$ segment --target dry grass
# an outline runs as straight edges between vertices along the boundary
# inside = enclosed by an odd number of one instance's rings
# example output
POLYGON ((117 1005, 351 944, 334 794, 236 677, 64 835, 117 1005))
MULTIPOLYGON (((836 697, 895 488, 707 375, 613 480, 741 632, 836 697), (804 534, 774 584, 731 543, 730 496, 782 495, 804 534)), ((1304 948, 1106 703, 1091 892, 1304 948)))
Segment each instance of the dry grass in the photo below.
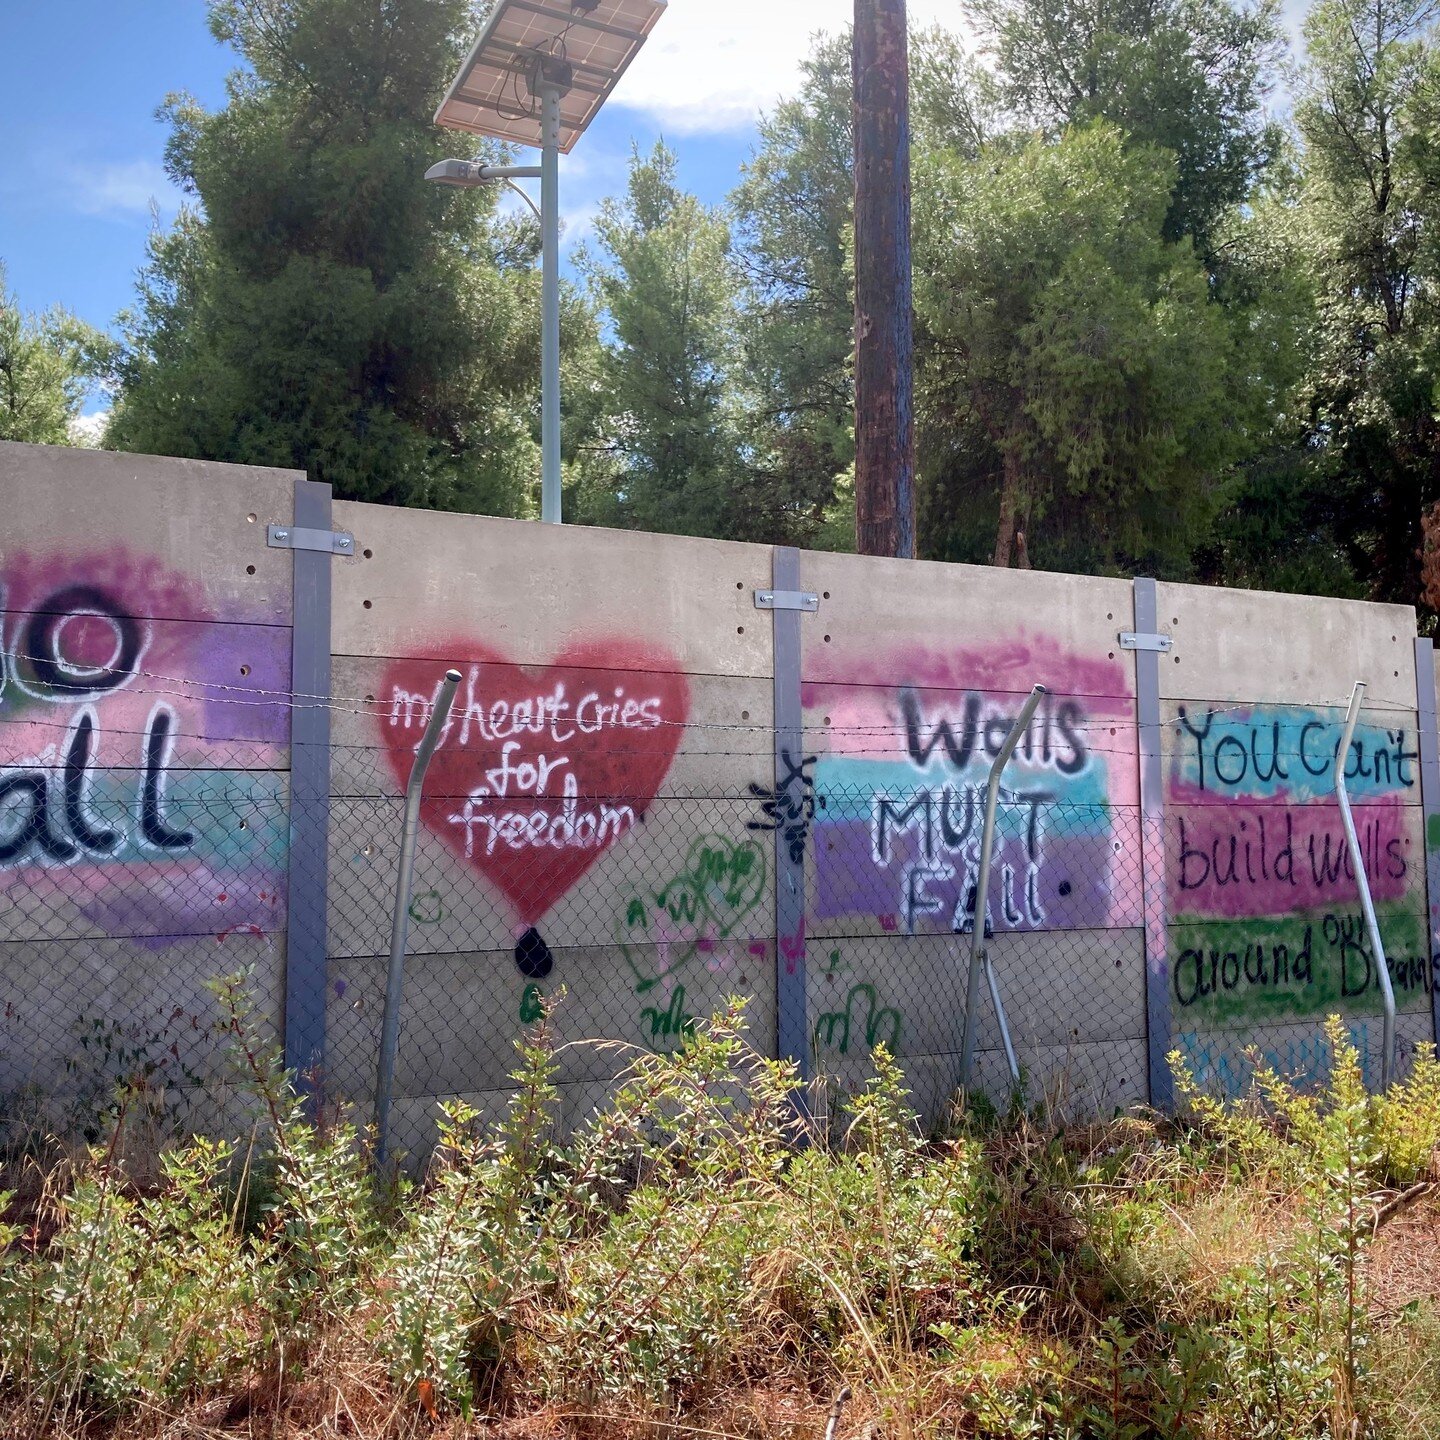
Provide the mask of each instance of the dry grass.
POLYGON ((837 1391, 853 1392, 830 1440, 1299 1440, 1437 1440, 1440 1425, 1440 1193, 1387 1211, 1379 1203, 1424 1172, 1420 1140, 1440 1141, 1440 1070, 1405 1096, 1404 1115, 1341 1089, 1318 1105, 1277 1090, 1264 1104, 1201 1109, 1194 1129, 1144 1115, 1067 1128, 1023 1118, 921 1140, 898 1073, 883 1054, 844 1143, 794 1148, 788 1092, 773 1074, 731 1110, 741 1041, 719 1022, 682 1053, 646 1061, 635 1087, 598 1132, 552 1143, 545 1048, 528 1050, 520 1103, 500 1138, 488 1138, 457 1112, 428 1183, 405 1195, 375 1185, 359 1140, 342 1129, 309 1130, 262 1072, 273 1128, 268 1163, 241 1173, 265 1193, 231 1192, 233 1174, 203 1144, 172 1154, 163 1177, 118 1129, 109 1151, 88 1159, 60 1151, 15 1172, 23 1193, 10 1205, 11 1247, 0 1263, 0 1432, 4 1440, 676 1440, 823 1440, 837 1391), (127 1349, 124 1327, 144 1312, 144 1343, 127 1349), (1410 1159, 1399 1170, 1384 1158, 1401 1132, 1410 1159), (103 1231, 114 1241, 115 1265, 88 1238, 103 1231))

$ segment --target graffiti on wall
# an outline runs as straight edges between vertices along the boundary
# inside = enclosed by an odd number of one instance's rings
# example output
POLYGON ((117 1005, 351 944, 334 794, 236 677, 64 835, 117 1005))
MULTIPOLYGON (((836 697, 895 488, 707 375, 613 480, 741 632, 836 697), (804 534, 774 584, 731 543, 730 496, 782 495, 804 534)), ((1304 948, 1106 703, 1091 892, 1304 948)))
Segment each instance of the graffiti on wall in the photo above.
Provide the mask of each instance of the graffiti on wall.
POLYGON ((68 907, 92 931, 156 947, 197 935, 263 934, 283 925, 287 831, 284 790, 277 773, 290 732, 286 707, 254 702, 254 693, 288 690, 289 633, 275 626, 217 624, 199 582, 119 549, 45 557, 13 557, 0 574, 0 875, 5 933, 10 939, 57 935, 41 918, 68 907))
POLYGON ((744 923, 756 912, 766 892, 767 866, 763 847, 754 841, 732 843, 719 836, 702 836, 693 843, 679 872, 661 887, 636 887, 625 905, 623 918, 616 922, 616 939, 632 972, 637 994, 644 994, 679 970, 698 955, 713 955, 718 947, 737 938, 744 923))
POLYGON ((988 773, 1034 681, 1051 688, 1019 743, 1002 788, 987 925, 997 930, 1034 930, 1139 924, 1133 709, 1123 665, 1079 660, 1046 643, 1016 642, 989 654, 958 651, 944 655, 905 653, 890 662, 807 684, 804 691, 807 730, 827 745, 816 764, 815 889, 811 916, 822 921, 863 915, 887 930, 915 933, 966 930, 972 923, 988 773))
MULTIPOLYGON (((519 666, 470 641, 456 641, 449 652, 471 658, 428 774, 420 818, 427 829, 509 903, 517 924, 516 964, 532 981, 549 975, 555 961, 537 926, 601 858, 644 823, 673 762, 689 711, 688 681, 667 658, 620 640, 598 640, 572 647, 549 665, 519 666)), ((384 680, 387 708, 381 719, 386 751, 397 784, 403 788, 441 684, 442 663, 427 657, 393 661, 384 680)))
MULTIPOLYGON (((1269 1021, 1318 1018, 1333 1011, 1374 1014, 1380 1009, 1381 982, 1359 902, 1357 879, 1333 791, 1333 769, 1344 726, 1340 713, 1289 706, 1240 707, 1219 711, 1180 705, 1170 734, 1171 758, 1167 780, 1167 885, 1171 1001, 1184 1052, 1203 1060, 1206 1049, 1199 1032, 1269 1021)), ((1344 763, 1364 868, 1374 900, 1399 1008, 1420 1006, 1434 983, 1424 910, 1424 859, 1420 846, 1419 755, 1413 726, 1361 726, 1344 763)))

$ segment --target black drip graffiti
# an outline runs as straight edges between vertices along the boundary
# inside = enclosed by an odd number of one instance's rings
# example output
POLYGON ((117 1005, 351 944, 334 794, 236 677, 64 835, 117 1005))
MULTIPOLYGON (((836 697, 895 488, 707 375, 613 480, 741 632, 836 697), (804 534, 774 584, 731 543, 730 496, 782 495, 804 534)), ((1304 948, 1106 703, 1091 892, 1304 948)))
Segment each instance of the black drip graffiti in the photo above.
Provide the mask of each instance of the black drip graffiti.
POLYGON ((752 796, 762 801, 761 810, 767 819, 748 822, 749 831, 782 832, 792 864, 800 864, 803 860, 817 805, 811 768, 818 757, 806 757, 797 765, 788 749, 782 749, 781 758, 785 773, 779 784, 771 790, 751 782, 749 788, 752 796))
POLYGON ((522 975, 531 980, 545 979, 554 969, 554 955, 537 930, 532 926, 523 933, 517 942, 514 950, 515 962, 522 975))

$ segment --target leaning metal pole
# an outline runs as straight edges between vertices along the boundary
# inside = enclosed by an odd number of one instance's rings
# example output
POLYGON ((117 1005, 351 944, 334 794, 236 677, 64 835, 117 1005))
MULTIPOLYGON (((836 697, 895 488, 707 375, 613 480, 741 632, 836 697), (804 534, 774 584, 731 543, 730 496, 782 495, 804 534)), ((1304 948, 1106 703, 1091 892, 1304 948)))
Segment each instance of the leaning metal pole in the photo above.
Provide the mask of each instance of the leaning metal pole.
POLYGON ((1345 771, 1366 688, 1365 682, 1356 682, 1352 694, 1344 732, 1336 757, 1334 785, 1372 950, 1380 981, 1384 1010, 1381 1067, 1381 1090, 1388 1090, 1393 1075, 1396 1019, 1395 999, 1362 854, 1348 798, 1345 771))
MULTIPOLYGON (((1041 699, 1048 693, 1045 686, 1037 684, 1032 690, 992 765, 989 777, 982 833, 972 929, 970 962, 967 983, 965 1017, 961 1056, 960 1087, 968 1086, 976 1032, 975 1015, 981 966, 988 966, 985 951, 985 921, 999 791, 1002 774, 1023 734, 1028 728, 1041 699)), ((993 974, 986 977, 995 1005, 1012 1081, 1019 1083, 1019 1071, 993 974)))
POLYGON ((425 775, 448 718, 462 675, 452 668, 445 675, 428 722, 416 752, 406 790, 403 825, 390 948, 375 1097, 376 1163, 383 1167, 388 1157, 389 1115, 393 1093, 400 1013, 419 812, 425 775))
POLYGON ((559 153, 561 88, 542 81, 538 88, 541 101, 543 130, 541 177, 541 206, 543 245, 542 268, 542 522, 557 524, 562 523, 561 456, 559 153))

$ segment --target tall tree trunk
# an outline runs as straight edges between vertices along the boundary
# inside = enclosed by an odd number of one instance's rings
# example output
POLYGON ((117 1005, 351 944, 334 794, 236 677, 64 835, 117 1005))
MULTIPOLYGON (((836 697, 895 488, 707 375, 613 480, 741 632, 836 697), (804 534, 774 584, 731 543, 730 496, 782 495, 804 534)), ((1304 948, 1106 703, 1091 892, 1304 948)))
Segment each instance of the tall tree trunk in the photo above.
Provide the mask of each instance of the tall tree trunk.
POLYGON ((1022 475, 1022 464, 1018 450, 1012 445, 1005 450, 999 522, 995 549, 992 563, 999 567, 1010 567, 1016 536, 1022 475))
POLYGON ((854 32, 856 439, 856 536, 858 553, 913 558, 915 551, 916 508, 914 483, 913 360, 909 92, 906 0, 855 0, 854 32))

